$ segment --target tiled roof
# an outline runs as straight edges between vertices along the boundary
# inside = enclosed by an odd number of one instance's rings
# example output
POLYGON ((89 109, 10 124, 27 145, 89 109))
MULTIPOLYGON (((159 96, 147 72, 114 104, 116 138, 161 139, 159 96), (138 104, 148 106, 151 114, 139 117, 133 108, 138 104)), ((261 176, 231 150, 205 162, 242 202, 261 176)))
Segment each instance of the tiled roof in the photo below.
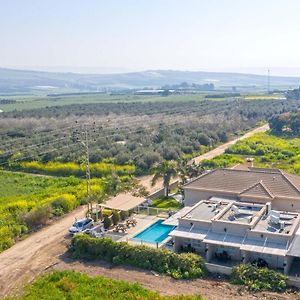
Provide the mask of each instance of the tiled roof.
POLYGON ((257 196, 262 197, 274 198, 274 196, 265 186, 262 181, 259 182, 241 192, 239 195, 244 196, 257 196))
POLYGON ((201 190, 206 190, 230 192, 234 194, 240 194, 265 197, 291 197, 300 198, 300 177, 285 173, 275 169, 263 169, 256 168, 247 170, 229 169, 217 169, 205 174, 185 185, 185 188, 193 188, 201 190))

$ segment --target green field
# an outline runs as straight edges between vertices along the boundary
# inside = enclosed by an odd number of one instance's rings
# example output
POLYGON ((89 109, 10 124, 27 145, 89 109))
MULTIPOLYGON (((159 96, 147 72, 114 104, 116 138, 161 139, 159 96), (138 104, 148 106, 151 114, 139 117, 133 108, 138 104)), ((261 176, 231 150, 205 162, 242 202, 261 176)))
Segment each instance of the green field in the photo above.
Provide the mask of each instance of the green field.
POLYGON ((124 300, 122 299, 131 300, 199 300, 204 299, 200 296, 184 296, 180 295, 176 296, 163 296, 158 293, 146 289, 135 283, 128 283, 124 281, 109 279, 101 276, 91 277, 81 273, 68 271, 62 272, 54 272, 40 277, 33 283, 25 287, 22 295, 7 299, 12 299, 37 300, 41 299, 48 300, 73 299, 79 299, 124 300))
POLYGON ((0 248, 0 252, 14 244, 15 240, 27 233, 29 229, 26 223, 21 220, 21 216, 36 208, 36 207, 46 205, 56 200, 54 199, 64 198, 70 205, 71 210, 80 204, 80 199, 83 199, 85 195, 85 186, 83 181, 75 178, 55 178, 36 176, 18 174, 7 172, 0 172, 0 248))
MULTIPOLYGON (((300 175, 300 138, 296 138, 279 136, 274 135, 269 132, 267 133, 261 133, 257 134, 252 137, 242 141, 240 141, 226 150, 228 160, 237 161, 241 158, 250 157, 254 157, 254 165, 259 167, 278 168, 294 174, 300 175)), ((215 158, 216 161, 219 158, 215 158)))
POLYGON ((105 103, 116 103, 120 102, 124 103, 137 102, 165 102, 198 101, 202 101, 205 94, 183 95, 171 95, 167 97, 160 96, 126 95, 116 95, 102 94, 96 95, 90 94, 92 95, 82 95, 60 96, 55 97, 43 96, 1 96, 0 98, 13 99, 18 102, 11 104, 0 105, 0 109, 6 112, 16 110, 25 110, 41 108, 53 106, 61 106, 75 104, 105 103))
MULTIPOLYGON (((40 176, 0 171, 0 252, 8 248, 13 245, 15 241, 21 238, 31 230, 46 222, 54 216, 59 216, 72 210, 81 204, 86 203, 86 185, 85 180, 72 177, 64 178, 60 178, 40 176)), ((130 176, 124 176, 115 179, 112 177, 105 177, 97 179, 92 179, 91 185, 93 199, 100 201, 107 195, 132 187, 132 181, 130 176)))
MULTIPOLYGON (((153 95, 148 96, 146 95, 135 95, 131 94, 117 95, 104 94, 64 95, 55 96, 39 95, 4 96, 0 96, 0 98, 11 99, 16 100, 16 103, 0 105, 0 109, 6 112, 17 110, 24 110, 35 109, 54 106, 61 106, 75 104, 112 103, 122 103, 145 102, 174 102, 197 101, 201 101, 205 100, 212 101, 224 101, 229 99, 232 97, 216 98, 205 98, 206 93, 203 92, 198 94, 170 95, 166 97, 153 95)), ((252 95, 242 95, 236 98, 247 100, 278 100, 282 99, 282 95, 250 94, 252 95)))

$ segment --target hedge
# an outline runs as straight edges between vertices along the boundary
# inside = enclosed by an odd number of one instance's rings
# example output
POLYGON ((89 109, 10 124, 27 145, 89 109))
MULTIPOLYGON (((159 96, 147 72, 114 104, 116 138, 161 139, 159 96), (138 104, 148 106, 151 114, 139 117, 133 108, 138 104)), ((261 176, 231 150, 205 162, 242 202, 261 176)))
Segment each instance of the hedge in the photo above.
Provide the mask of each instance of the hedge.
POLYGON ((250 264, 242 264, 233 268, 231 276, 231 283, 236 284, 246 285, 250 290, 257 291, 283 291, 287 286, 287 277, 281 273, 271 270, 267 268, 259 268, 250 264))
POLYGON ((121 264, 128 265, 167 274, 177 279, 181 278, 188 279, 201 277, 206 271, 203 259, 198 255, 190 253, 177 254, 169 250, 160 248, 158 249, 142 245, 132 245, 125 242, 116 242, 108 238, 93 238, 86 235, 78 234, 72 239, 71 248, 75 258, 100 259, 117 265, 121 264))

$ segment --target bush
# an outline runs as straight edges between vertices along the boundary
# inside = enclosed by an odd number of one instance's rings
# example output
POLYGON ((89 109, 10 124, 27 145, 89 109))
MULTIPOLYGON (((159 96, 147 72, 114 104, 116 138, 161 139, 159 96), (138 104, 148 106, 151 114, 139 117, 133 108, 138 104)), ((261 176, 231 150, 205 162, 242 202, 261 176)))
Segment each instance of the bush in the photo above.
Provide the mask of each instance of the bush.
POLYGON ((127 219, 129 215, 130 214, 126 211, 121 211, 120 214, 120 219, 123 221, 127 219))
POLYGON ((113 226, 114 225, 118 224, 118 223, 120 220, 120 214, 117 212, 119 211, 113 210, 112 215, 113 226))
POLYGON ((231 279, 232 283, 237 284, 246 285, 250 290, 257 291, 282 291, 286 288, 287 284, 287 277, 281 273, 271 270, 267 268, 259 268, 255 266, 248 264, 241 264, 241 265, 234 267, 231 275, 231 279))
POLYGON ((109 229, 112 224, 111 219, 107 216, 105 216, 104 219, 103 224, 105 229, 109 229))
POLYGON ((53 209, 53 214, 56 215, 61 215, 69 212, 79 205, 79 204, 74 195, 63 195, 63 196, 58 198, 51 203, 51 205, 53 209))
POLYGON ((205 272, 205 267, 203 259, 199 255, 188 253, 178 254, 166 249, 161 248, 157 249, 151 247, 131 245, 125 242, 115 242, 108 238, 92 238, 88 236, 79 234, 72 239, 72 247, 74 256, 78 258, 101 259, 111 263, 129 265, 145 269, 152 270, 170 275, 174 278, 197 278, 202 276, 205 272))
POLYGON ((52 211, 51 206, 47 205, 43 206, 39 206, 28 212, 24 214, 20 217, 25 224, 26 224, 28 228, 33 229, 41 225, 45 225, 51 216, 52 215, 52 211))

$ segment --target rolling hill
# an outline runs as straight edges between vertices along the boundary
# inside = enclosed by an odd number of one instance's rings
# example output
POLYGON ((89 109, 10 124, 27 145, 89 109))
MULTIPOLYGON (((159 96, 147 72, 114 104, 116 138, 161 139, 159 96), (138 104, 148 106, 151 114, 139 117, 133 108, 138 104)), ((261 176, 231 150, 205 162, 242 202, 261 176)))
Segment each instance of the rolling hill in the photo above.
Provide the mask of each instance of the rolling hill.
MULTIPOLYGON (((203 84, 204 83, 213 83, 217 88, 237 86, 238 87, 250 87, 261 88, 266 87, 267 80, 266 76, 250 74, 232 73, 205 72, 162 70, 152 70, 140 72, 136 72, 115 74, 89 74, 67 73, 60 73, 36 71, 18 70, 0 68, 0 94, 25 93, 31 93, 34 91, 51 91, 55 93, 57 91, 75 92, 82 91, 96 91, 105 88, 113 88, 117 89, 128 88, 159 87, 169 84, 178 84, 183 82, 203 84)), ((287 77, 271 76, 271 88, 290 88, 299 86, 300 81, 300 77, 287 77)))

